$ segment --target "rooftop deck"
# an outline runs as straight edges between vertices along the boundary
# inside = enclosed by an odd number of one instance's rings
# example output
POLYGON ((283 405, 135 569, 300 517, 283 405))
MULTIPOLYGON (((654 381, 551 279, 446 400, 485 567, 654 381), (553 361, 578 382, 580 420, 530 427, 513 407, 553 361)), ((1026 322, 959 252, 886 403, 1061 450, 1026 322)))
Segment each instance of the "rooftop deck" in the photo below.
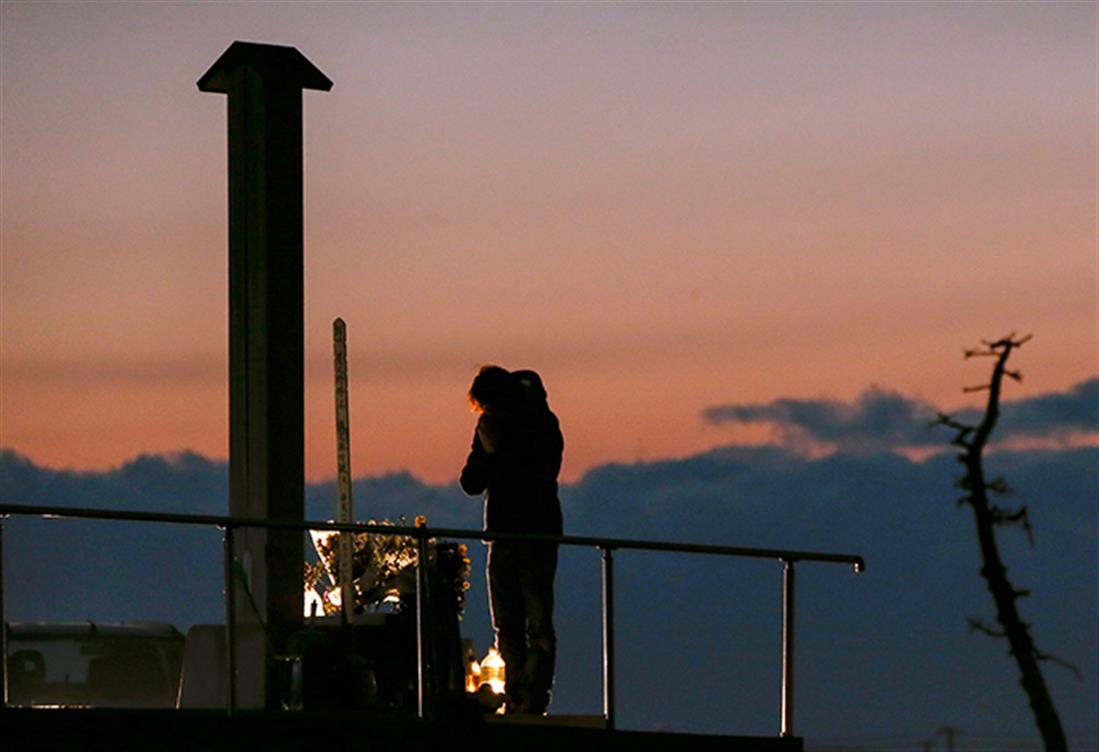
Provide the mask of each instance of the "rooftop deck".
POLYGON ((585 749, 597 749, 603 752, 638 752, 674 750, 685 752, 802 752, 801 738, 720 736, 612 730, 568 723, 569 719, 522 722, 485 721, 475 718, 432 720, 381 718, 358 712, 242 713, 232 717, 213 711, 73 709, 33 709, 11 708, 0 711, 0 738, 3 748, 28 752, 117 752, 127 750, 234 752, 253 749, 268 752, 365 748, 413 752, 442 750, 522 749, 526 752, 585 749))

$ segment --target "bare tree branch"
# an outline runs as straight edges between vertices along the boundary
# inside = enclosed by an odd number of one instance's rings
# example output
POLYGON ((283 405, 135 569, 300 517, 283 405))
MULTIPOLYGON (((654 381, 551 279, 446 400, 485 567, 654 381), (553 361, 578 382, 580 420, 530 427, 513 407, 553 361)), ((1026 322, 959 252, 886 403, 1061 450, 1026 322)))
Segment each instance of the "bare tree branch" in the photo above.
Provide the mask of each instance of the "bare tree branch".
POLYGON ((1055 655, 1041 652, 1036 647, 1035 652, 1035 658, 1040 661, 1052 663, 1068 670, 1074 674, 1078 680, 1082 682, 1085 678, 1079 667, 1072 663, 1055 655))
POLYGON ((971 617, 967 621, 971 632, 978 632, 991 637, 1004 638, 1007 636, 1005 632, 992 628, 985 621, 971 617))
POLYGON ((976 357, 995 357, 999 354, 993 350, 985 349, 986 350, 968 349, 964 351, 965 355, 965 359, 968 359, 976 357))
POLYGON ((992 524, 1003 526, 1017 526, 1023 529, 1031 546, 1035 546, 1035 540, 1032 526, 1029 519, 1028 509, 1025 505, 1016 510, 1012 511, 1006 510, 995 505, 990 505, 990 510, 993 517, 992 524))
POLYGON ((966 392, 987 391, 988 395, 983 417, 976 427, 965 427, 948 416, 940 414, 939 422, 959 432, 953 443, 961 448, 957 458, 966 468, 965 477, 956 484, 969 493, 958 502, 973 509, 982 561, 981 572, 996 607, 997 622, 1003 627, 998 629, 981 620, 972 618, 968 619, 970 630, 1007 640, 1021 675, 1021 683, 1027 696, 1047 752, 1067 752, 1067 743, 1060 720, 1041 671, 1040 662, 1044 660, 1071 666, 1060 659, 1038 651, 1030 632, 1030 626, 1022 619, 1016 602, 1030 594, 1027 590, 1016 588, 1008 578, 999 550, 996 534, 996 527, 1015 525, 1022 526, 1033 544, 1033 537, 1027 508, 1023 506, 1016 510, 1004 509, 990 502, 989 495, 1004 496, 1012 490, 1000 476, 986 482, 983 464, 983 452, 999 419, 1001 394, 1004 378, 1021 381, 1021 373, 1006 369, 1007 361, 1014 349, 1029 341, 1031 335, 1018 339, 1013 333, 998 340, 982 342, 983 349, 965 350, 965 358, 994 357, 996 361, 988 385, 965 388, 966 392))
POLYGON ((964 423, 958 420, 953 416, 947 413, 938 412, 936 419, 929 424, 931 426, 943 425, 962 432, 971 432, 976 430, 976 426, 964 423))

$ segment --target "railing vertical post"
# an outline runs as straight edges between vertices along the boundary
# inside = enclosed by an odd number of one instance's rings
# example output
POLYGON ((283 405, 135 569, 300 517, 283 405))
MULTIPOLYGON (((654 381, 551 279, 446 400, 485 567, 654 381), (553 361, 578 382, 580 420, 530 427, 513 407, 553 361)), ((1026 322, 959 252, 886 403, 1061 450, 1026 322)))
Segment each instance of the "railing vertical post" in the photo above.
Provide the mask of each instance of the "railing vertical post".
POLYGON ((794 717, 794 675, 795 653, 795 562, 791 559, 783 559, 783 625, 782 648, 782 674, 781 737, 790 737, 794 735, 793 725, 794 717))
POLYGON ((7 685, 7 664, 8 660, 7 627, 4 604, 3 540, 3 528, 6 515, 0 515, 0 710, 6 709, 8 700, 7 685))
POLYGON ((615 729, 614 636, 613 582, 613 547, 601 547, 602 559, 602 617, 603 639, 603 678, 605 727, 610 730, 615 729))
POLYGON ((223 555, 224 561, 224 577, 226 630, 225 628, 227 670, 226 675, 226 706, 227 714, 231 716, 236 712, 236 636, 235 613, 234 539, 234 528, 230 525, 225 526, 223 555))
POLYGON ((428 603, 427 584, 427 550, 425 534, 420 530, 417 535, 416 592, 416 621, 417 643, 416 655, 417 665, 417 716, 422 719, 426 717, 428 711, 429 675, 427 660, 429 646, 426 631, 429 625, 425 612, 428 603))

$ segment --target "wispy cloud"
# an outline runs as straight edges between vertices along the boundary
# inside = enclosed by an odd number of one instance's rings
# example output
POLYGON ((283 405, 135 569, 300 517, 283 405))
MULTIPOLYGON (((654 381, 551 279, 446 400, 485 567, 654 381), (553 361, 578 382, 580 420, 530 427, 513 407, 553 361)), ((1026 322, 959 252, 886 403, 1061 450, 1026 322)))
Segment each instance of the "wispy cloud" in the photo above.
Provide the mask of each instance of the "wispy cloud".
POLYGON ((1037 437, 1053 437, 1074 432, 1099 432, 1099 377, 1078 383, 1066 391, 1045 394, 1022 400, 1005 403, 1003 410, 1003 428, 1005 432, 1037 437))
POLYGON ((835 445, 850 449, 884 449, 930 443, 934 438, 926 429, 926 424, 937 414, 934 405, 875 387, 866 391, 853 402, 844 402, 836 400, 783 398, 764 403, 736 403, 710 407, 703 412, 704 419, 711 424, 744 423, 769 423, 778 430, 781 443, 791 445, 807 440, 835 445))
MULTIPOLYGON (((830 445, 847 450, 888 450, 900 448, 923 448, 943 446, 942 434, 928 429, 928 424, 939 410, 931 403, 873 386, 852 402, 823 399, 801 399, 783 398, 764 403, 734 403, 709 407, 703 411, 703 419, 714 425, 734 423, 766 423, 775 427, 780 443, 791 446, 810 442, 830 445)), ((1045 394, 1003 404, 999 438, 1059 438, 1075 434, 1099 432, 1099 377, 1079 383, 1065 391, 1045 394)), ((955 413, 963 421, 977 421, 980 416, 978 411, 967 409, 955 413)))

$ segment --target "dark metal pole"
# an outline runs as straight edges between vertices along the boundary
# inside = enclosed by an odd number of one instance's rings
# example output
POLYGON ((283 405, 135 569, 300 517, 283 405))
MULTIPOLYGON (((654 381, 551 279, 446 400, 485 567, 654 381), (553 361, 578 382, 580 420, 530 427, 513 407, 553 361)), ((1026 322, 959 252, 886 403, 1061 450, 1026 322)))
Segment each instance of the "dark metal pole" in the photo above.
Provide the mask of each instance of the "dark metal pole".
POLYGON ((783 625, 782 648, 782 692, 781 715, 781 737, 793 737, 794 703, 795 613, 795 571, 794 560, 783 559, 783 625))
POLYGON ((421 532, 417 535, 416 590, 417 670, 417 713, 419 718, 424 719, 427 713, 429 672, 426 659, 429 650, 427 633, 428 621, 424 612, 428 602, 427 585, 427 551, 425 535, 421 532))
POLYGON ((236 711, 236 662, 235 605, 234 546, 234 529, 230 526, 226 526, 224 536, 224 566, 226 627, 225 631, 227 672, 226 681, 226 708, 229 715, 234 715, 236 711))
POLYGON ((613 547, 602 547, 602 597, 603 659, 604 710, 605 727, 611 731, 615 727, 614 645, 613 577, 613 547))

